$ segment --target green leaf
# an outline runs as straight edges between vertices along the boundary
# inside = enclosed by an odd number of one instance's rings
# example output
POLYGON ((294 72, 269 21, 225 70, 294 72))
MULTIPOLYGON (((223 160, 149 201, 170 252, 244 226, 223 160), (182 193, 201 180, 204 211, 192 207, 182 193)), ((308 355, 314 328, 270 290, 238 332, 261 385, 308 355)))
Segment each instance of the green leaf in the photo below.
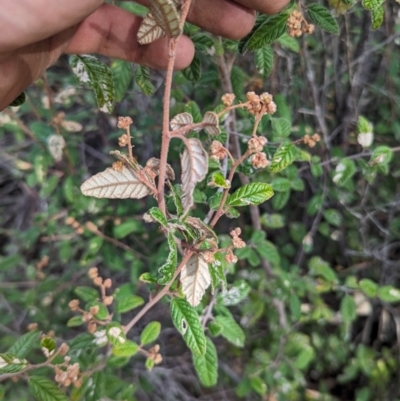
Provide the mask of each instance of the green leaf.
POLYGON ((289 35, 290 34, 285 33, 285 34, 281 36, 278 40, 278 43, 283 47, 296 53, 299 53, 300 51, 300 46, 298 40, 297 40, 289 35))
POLYGON ((104 395, 104 391, 105 375, 103 371, 98 371, 91 375, 89 379, 85 383, 85 392, 84 401, 100 401, 104 395))
POLYGON ((56 344, 54 339, 46 336, 47 337, 42 338, 41 342, 41 346, 42 350, 43 348, 47 349, 47 350, 50 356, 53 353, 56 348, 56 344))
POLYGON ((177 250, 176 245, 173 234, 169 231, 168 236, 169 254, 166 263, 160 267, 159 272, 161 276, 158 281, 159 284, 164 285, 168 284, 173 278, 176 269, 177 263, 177 250))
POLYGON ((116 312, 121 313, 125 313, 134 309, 144 304, 144 299, 138 296, 132 294, 132 295, 122 297, 118 297, 117 303, 115 309, 116 312))
POLYGON ((340 187, 344 186, 351 178, 356 172, 357 169, 353 160, 344 157, 336 167, 333 176, 333 182, 340 187))
POLYGON ((180 196, 182 192, 180 186, 172 186, 171 184, 170 189, 171 191, 170 196, 172 199, 176 209, 176 212, 178 216, 182 216, 183 214, 183 208, 180 196), (178 189, 180 190, 178 193, 178 189))
POLYGON ((277 192, 272 199, 272 206, 274 210, 278 211, 283 209, 286 205, 289 200, 291 193, 291 191, 287 191, 285 192, 277 192))
POLYGON ((145 362, 145 367, 150 371, 152 370, 155 364, 154 360, 150 358, 147 358, 145 362))
POLYGON ((84 322, 81 315, 77 316, 75 316, 69 319, 67 323, 67 326, 70 327, 76 327, 82 325, 84 322))
POLYGON ((218 378, 218 359, 216 349, 211 339, 207 337, 206 340, 206 351, 204 355, 193 355, 193 363, 197 374, 203 386, 207 387, 211 387, 217 384, 218 378))
POLYGON ((307 214, 311 216, 316 214, 323 206, 324 202, 323 195, 321 194, 316 194, 308 202, 306 210, 307 214))
POLYGON ((275 266, 279 266, 281 261, 280 255, 276 247, 272 242, 265 240, 264 240, 256 249, 258 253, 261 257, 269 262, 273 265, 275 266))
POLYGON ((266 20, 253 34, 248 43, 247 48, 250 50, 254 50, 262 48, 266 45, 271 44, 286 32, 286 24, 289 14, 284 12, 271 17, 266 20))
POLYGON ((68 398, 55 383, 48 379, 44 377, 38 376, 31 376, 29 379, 29 387, 32 393, 37 401, 68 401, 68 398))
POLYGON ((378 284, 373 281, 369 279, 362 279, 361 281, 360 279, 359 285, 360 289, 369 297, 375 297, 377 294, 378 288, 378 284))
POLYGON ((3 272, 10 269, 17 267, 18 265, 22 263, 23 259, 20 254, 12 254, 14 255, 9 255, 4 257, 0 257, 0 270, 3 272))
POLYGON ((204 53, 209 54, 210 50, 214 47, 214 41, 207 35, 203 33, 198 33, 190 37, 194 45, 196 50, 201 51, 204 53))
POLYGON ((123 99, 131 83, 133 76, 132 68, 132 64, 129 62, 121 60, 114 60, 111 65, 111 71, 114 79, 115 89, 115 99, 118 103, 123 99))
POLYGON ((229 290, 224 292, 218 296, 218 300, 225 306, 231 306, 236 305, 243 301, 248 295, 251 289, 250 285, 244 280, 239 280, 234 283, 229 290))
POLYGON ((384 17, 384 7, 382 6, 380 6, 370 11, 371 15, 371 23, 372 29, 376 30, 382 25, 384 17))
POLYGON ((134 74, 135 80, 141 91, 147 96, 151 95, 154 93, 155 89, 153 85, 150 81, 150 69, 147 67, 142 66, 138 66, 134 74))
POLYGON ((70 58, 70 65, 75 75, 80 83, 88 86, 94 91, 100 111, 111 113, 114 107, 115 91, 112 73, 110 68, 105 64, 98 60, 95 56, 89 55, 72 55, 70 58))
POLYGON ((356 311, 356 304, 353 297, 347 294, 342 298, 342 299, 340 307, 340 311, 342 316, 343 321, 346 323, 351 323, 356 317, 357 316, 356 311))
POLYGON ((125 238, 132 233, 137 233, 141 231, 142 229, 142 224, 135 220, 128 220, 118 225, 114 225, 113 230, 114 237, 118 239, 122 239, 125 238))
POLYGON ((297 149, 294 145, 290 144, 281 144, 275 153, 269 167, 269 170, 274 173, 280 172, 294 162, 297 156, 297 149))
POLYGON ((220 287, 224 290, 227 286, 227 282, 226 277, 224 273, 224 270, 223 265, 219 259, 223 258, 220 254, 216 254, 215 256, 215 260, 216 261, 211 264, 209 264, 209 268, 211 279, 212 293, 216 289, 220 287))
POLYGON ((371 156, 369 163, 372 166, 379 165, 385 165, 389 163, 392 160, 393 156, 393 152, 390 147, 384 146, 377 146, 379 147, 375 148, 371 156))
POLYGON ((379 7, 381 6, 384 1, 385 0, 362 0, 362 6, 367 10, 374 10, 379 7))
POLYGON ((167 220, 163 212, 157 207, 152 207, 148 212, 149 215, 161 225, 166 228, 168 224, 167 220))
POLYGON ((377 294, 380 299, 385 302, 399 302, 400 300, 400 290, 392 286, 387 285, 389 286, 383 286, 378 289, 378 294, 377 294))
POLYGON ((292 314, 294 319, 296 320, 300 319, 301 315, 301 303, 299 297, 295 294, 291 294, 289 299, 289 303, 291 314, 292 314))
POLYGON ((328 9, 316 3, 307 6, 307 10, 311 20, 318 26, 327 32, 335 34, 339 34, 339 27, 337 22, 328 9))
POLYGON ((80 297, 83 301, 87 302, 91 301, 96 300, 99 298, 99 294, 97 290, 93 288, 85 286, 80 286, 75 288, 75 290, 74 290, 78 297, 80 297))
POLYGON ((272 127, 274 136, 275 135, 281 138, 285 138, 289 136, 291 132, 291 122, 285 118, 271 118, 272 127))
POLYGON ((128 340, 123 343, 115 345, 112 349, 113 356, 114 355, 118 357, 130 357, 136 354, 139 349, 139 345, 134 342, 128 340))
POLYGON ((288 179, 280 177, 275 177, 271 183, 273 191, 282 192, 290 191, 291 187, 291 181, 288 179))
POLYGON ((230 185, 225 178, 221 171, 216 171, 212 173, 211 173, 208 178, 208 186, 213 187, 223 188, 225 189, 230 187, 230 185))
POLYGON ((91 307, 97 306, 96 307, 98 308, 98 312, 95 315, 96 318, 100 320, 104 320, 108 318, 109 316, 109 312, 107 308, 102 302, 98 301, 91 301, 85 306, 85 310, 89 311, 91 307))
POLYGON ((39 344, 38 338, 39 336, 39 332, 35 331, 30 331, 19 338, 11 347, 8 351, 8 353, 15 355, 20 358, 25 358, 32 349, 34 348, 35 344, 39 344))
POLYGON ((23 104, 26 100, 26 96, 25 92, 23 92, 9 104, 9 106, 16 107, 17 107, 23 104))
POLYGON ((330 267, 328 263, 321 258, 316 256, 310 259, 309 264, 310 272, 314 275, 320 276, 322 277, 329 282, 336 282, 337 280, 336 272, 330 267))
POLYGON ((182 70, 182 73, 187 80, 193 83, 197 82, 200 79, 201 75, 201 61, 198 55, 196 53, 191 63, 186 69, 182 70))
POLYGON ((17 357, 16 355, 8 353, 1 353, 0 356, 0 375, 4 373, 14 373, 22 371, 23 369, 27 367, 28 363, 25 359, 17 357))
POLYGON ((285 226, 285 219, 283 215, 279 214, 263 214, 261 217, 261 224, 270 229, 277 229, 281 228, 285 226))
POLYGON ((254 377, 250 377, 250 384, 253 390, 258 394, 262 396, 264 396, 267 392, 267 386, 265 382, 258 376, 252 376, 254 377))
POLYGON ((212 321, 208 324, 208 328, 209 330, 211 335, 214 336, 218 336, 222 333, 223 327, 223 326, 218 323, 214 322, 216 321, 212 321))
POLYGON ((160 333, 161 329, 161 325, 159 322, 155 321, 150 323, 149 323, 142 332, 140 338, 141 345, 146 345, 151 343, 155 341, 158 337, 160 333))
POLYGON ((87 332, 78 335, 69 342, 70 350, 82 350, 90 348, 95 346, 95 336, 87 332))
POLYGON ((187 112, 192 115, 194 124, 195 123, 200 123, 202 120, 202 114, 199 107, 196 102, 192 101, 189 101, 185 106, 185 112, 187 112))
POLYGON ((241 206, 254 205, 258 205, 262 203, 271 198, 274 194, 271 185, 264 183, 251 183, 241 187, 232 194, 227 201, 227 205, 236 207, 241 206))
POLYGON ((118 346, 126 343, 127 339, 122 327, 119 323, 115 322, 111 322, 113 323, 108 324, 106 328, 106 335, 109 342, 114 346, 118 346))
POLYGON ((342 222, 342 216, 339 211, 338 211, 334 209, 328 209, 323 212, 323 215, 326 221, 332 225, 339 228, 342 222))
POLYGON ((233 344, 238 347, 243 347, 245 340, 245 335, 241 327, 235 321, 232 316, 222 316, 220 315, 215 318, 215 322, 223 327, 221 334, 226 339, 233 344))
POLYGON ((180 298, 174 298, 171 303, 171 314, 172 320, 176 328, 182 335, 187 345, 195 355, 204 355, 206 351, 206 338, 197 313, 193 307, 185 300, 180 298))
POLYGON ((240 40, 238 47, 239 53, 243 54, 247 51, 248 47, 248 45, 251 39, 260 27, 270 19, 270 16, 268 16, 264 14, 259 14, 252 30, 247 36, 240 40))
POLYGON ((266 77, 271 73, 273 67, 274 55, 273 49, 269 46, 265 46, 265 47, 255 50, 254 55, 256 68, 260 75, 265 78, 266 77))
POLYGON ((141 274, 139 278, 139 281, 150 284, 157 284, 158 281, 157 278, 150 273, 148 272, 144 272, 146 273, 141 274))

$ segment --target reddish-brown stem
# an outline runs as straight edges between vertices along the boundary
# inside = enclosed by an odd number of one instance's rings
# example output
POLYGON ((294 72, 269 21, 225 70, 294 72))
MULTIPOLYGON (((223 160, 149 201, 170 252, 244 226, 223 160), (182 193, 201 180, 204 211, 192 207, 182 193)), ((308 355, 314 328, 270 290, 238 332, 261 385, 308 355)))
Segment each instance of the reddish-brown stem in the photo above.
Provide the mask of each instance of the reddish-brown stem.
MULTIPOLYGON (((170 112, 170 102, 172 82, 176 53, 176 48, 179 37, 170 40, 170 44, 168 65, 165 86, 164 98, 163 119, 162 144, 161 146, 160 163, 158 190, 157 194, 159 207, 164 214, 166 213, 166 208, 164 196, 164 190, 166 175, 166 170, 169 147, 171 137, 169 128, 170 112)), ((191 4, 191 0, 186 0, 183 5, 181 13, 180 25, 181 33, 191 4)))
MULTIPOLYGON (((224 208, 229 192, 229 188, 228 188, 226 189, 225 189, 218 209, 213 219, 210 224, 210 227, 213 228, 224 213, 224 208)), ((232 182, 235 173, 237 168, 251 153, 250 151, 246 151, 241 158, 236 161, 232 166, 229 174, 228 181, 232 182)))

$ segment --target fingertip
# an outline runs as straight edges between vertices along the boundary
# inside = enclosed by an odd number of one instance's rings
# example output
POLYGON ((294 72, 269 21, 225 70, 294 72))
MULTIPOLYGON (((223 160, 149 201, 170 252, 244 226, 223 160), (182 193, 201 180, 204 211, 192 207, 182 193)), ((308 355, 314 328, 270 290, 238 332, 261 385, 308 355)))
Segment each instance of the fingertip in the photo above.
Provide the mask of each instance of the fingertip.
POLYGON ((193 43, 189 38, 185 36, 181 36, 178 41, 176 52, 175 69, 181 70, 189 66, 194 58, 195 50, 193 43))

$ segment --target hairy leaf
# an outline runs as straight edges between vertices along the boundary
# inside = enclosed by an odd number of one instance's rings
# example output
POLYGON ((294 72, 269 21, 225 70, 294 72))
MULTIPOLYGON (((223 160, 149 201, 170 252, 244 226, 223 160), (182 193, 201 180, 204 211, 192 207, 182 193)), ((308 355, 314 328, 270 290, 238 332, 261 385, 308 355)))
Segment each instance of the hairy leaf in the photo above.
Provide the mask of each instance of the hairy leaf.
POLYGON ((32 393, 37 401, 68 401, 68 398, 54 382, 44 377, 38 376, 31 376, 29 379, 29 387, 32 393))
POLYGON ((81 84, 87 85, 94 91, 100 111, 111 113, 113 109, 113 104, 115 96, 114 82, 111 69, 107 65, 103 63, 94 56, 90 55, 72 55, 70 58, 70 64, 75 75, 81 84))
POLYGON ((183 268, 181 272, 180 279, 182 286, 182 291, 191 306, 196 306, 200 303, 203 296, 206 290, 211 283, 211 279, 208 267, 208 264, 204 261, 202 257, 197 255, 193 255, 186 264, 183 268))
POLYGON ((117 171, 112 168, 108 168, 104 171, 93 176, 86 181, 81 186, 81 190, 84 195, 100 198, 123 199, 129 198, 140 199, 150 194, 150 190, 146 185, 139 181, 133 169, 128 166, 123 166, 122 171, 117 171))
POLYGON ((193 363, 197 374, 199 378, 201 383, 206 387, 211 387, 217 384, 218 376, 218 359, 216 349, 211 339, 207 337, 206 351, 204 355, 193 355, 193 363))
POLYGON ((268 184, 264 183, 251 183, 245 185, 241 187, 232 194, 226 203, 230 206, 235 206, 233 207, 252 205, 258 205, 262 203, 271 198, 274 194, 272 187, 268 184))
POLYGON ((37 331, 30 331, 19 338, 11 347, 8 351, 8 353, 15 355, 20 358, 25 358, 29 352, 33 349, 36 343, 39 344, 38 340, 39 334, 37 331))
MULTIPOLYGON (((170 124, 171 130, 173 130, 174 131, 186 126, 189 125, 193 124, 193 119, 192 115, 186 112, 177 115, 171 120, 170 124)), ((181 134, 186 134, 191 130, 187 130, 181 134)))
POLYGON ((166 34, 165 30, 157 24, 157 22, 150 12, 143 20, 138 31, 137 36, 138 42, 142 45, 146 45, 151 43, 155 41, 160 38, 164 37, 166 34))
POLYGON ((257 70, 261 76, 265 78, 266 77, 271 73, 273 66, 273 62, 274 54, 273 49, 269 46, 265 46, 263 47, 255 50, 254 55, 255 59, 255 63, 257 70))
POLYGON ((155 321, 151 322, 145 327, 140 336, 140 341, 142 346, 145 345, 149 344, 155 341, 158 337, 160 333, 161 329, 161 325, 159 322, 155 321))
POLYGON ((217 114, 213 112, 209 111, 204 115, 203 122, 209 124, 203 128, 209 135, 218 135, 222 132, 221 131, 219 127, 219 120, 217 114))
POLYGON ((187 139, 187 146, 181 157, 182 179, 182 202, 184 213, 187 213, 193 204, 193 194, 196 184, 204 179, 208 170, 208 156, 199 139, 193 138, 187 139))
POLYGON ((162 277, 158 281, 159 284, 164 285, 168 284, 173 278, 177 264, 177 250, 173 234, 170 232, 168 235, 169 254, 166 262, 161 268, 160 266, 159 272, 162 277))
POLYGON ((311 20, 317 25, 324 30, 330 33, 339 34, 339 27, 337 22, 328 9, 316 3, 308 5, 307 10, 311 20))
POLYGON ((180 24, 180 20, 178 12, 176 6, 172 0, 149 0, 150 4, 150 9, 153 16, 159 26, 166 32, 169 37, 178 37, 181 33, 180 24))
POLYGON ((182 336, 188 346, 195 355, 204 355, 206 351, 206 338, 197 313, 193 308, 186 300, 179 298, 174 298, 171 303, 171 315, 173 323, 182 336))

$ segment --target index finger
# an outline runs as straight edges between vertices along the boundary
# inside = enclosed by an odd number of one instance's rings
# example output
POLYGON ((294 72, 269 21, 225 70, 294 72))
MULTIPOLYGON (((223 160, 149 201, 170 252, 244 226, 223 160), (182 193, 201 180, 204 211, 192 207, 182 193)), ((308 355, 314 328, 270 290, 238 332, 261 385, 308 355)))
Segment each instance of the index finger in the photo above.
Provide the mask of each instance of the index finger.
POLYGON ((0 35, 0 51, 5 52, 14 50, 50 37, 75 25, 91 14, 104 3, 104 0, 83 0, 72 2, 69 0, 3 0, 1 2, 0 25, 2 28, 2 35, 0 35))
POLYGON ((266 14, 276 14, 282 10, 288 5, 290 0, 233 0, 236 2, 246 7, 260 12, 266 14))

